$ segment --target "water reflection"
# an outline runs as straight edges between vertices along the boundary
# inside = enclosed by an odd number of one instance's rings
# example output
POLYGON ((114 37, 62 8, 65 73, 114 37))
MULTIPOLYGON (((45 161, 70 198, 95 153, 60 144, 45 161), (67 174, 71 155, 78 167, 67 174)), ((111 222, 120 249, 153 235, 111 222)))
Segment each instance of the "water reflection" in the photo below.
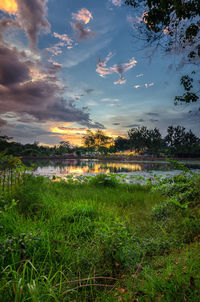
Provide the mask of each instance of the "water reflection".
POLYGON ((130 162, 132 163, 124 162, 110 162, 90 160, 81 160, 69 159, 71 160, 59 161, 44 161, 35 163, 35 173, 42 175, 60 175, 73 174, 104 173, 128 173, 138 171, 148 171, 152 170, 165 171, 173 170, 169 163, 140 162, 138 163, 130 162))

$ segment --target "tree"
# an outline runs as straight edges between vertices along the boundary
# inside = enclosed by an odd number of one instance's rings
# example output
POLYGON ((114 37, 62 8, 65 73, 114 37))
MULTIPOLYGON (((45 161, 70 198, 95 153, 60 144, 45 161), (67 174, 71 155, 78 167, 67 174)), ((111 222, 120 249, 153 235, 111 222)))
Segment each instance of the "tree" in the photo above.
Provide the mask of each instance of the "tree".
POLYGON ((124 151, 130 149, 130 143, 129 139, 118 136, 114 141, 114 147, 115 151, 124 151))
POLYGON ((172 155, 186 155, 195 153, 198 149, 200 140, 199 139, 192 131, 186 132, 184 127, 180 126, 172 127, 174 126, 169 126, 167 130, 167 134, 165 138, 165 141, 167 145, 169 153, 172 155))
POLYGON ((91 149, 91 150, 98 151, 105 151, 105 147, 106 148, 110 146, 112 142, 112 138, 108 136, 105 135, 102 130, 97 130, 97 131, 93 133, 91 130, 87 130, 86 134, 83 137, 84 146, 91 149))
POLYGON ((180 83, 186 92, 181 96, 175 96, 175 104, 182 102, 190 103, 199 101, 199 87, 200 81, 198 80, 199 70, 198 66, 200 59, 200 0, 125 0, 125 4, 133 6, 135 10, 141 8, 143 11, 141 21, 137 26, 140 36, 143 36, 149 46, 156 45, 156 47, 162 47, 166 52, 178 55, 182 54, 184 63, 194 64, 194 70, 189 74, 182 76, 180 83))
POLYGON ((134 128, 130 129, 128 132, 128 136, 130 140, 131 151, 133 149, 134 149, 138 152, 145 149, 147 147, 148 141, 148 131, 147 127, 143 126, 142 127, 134 128))
POLYGON ((155 128, 151 130, 148 130, 147 127, 146 127, 142 126, 144 127, 133 128, 128 131, 128 135, 130 139, 130 143, 132 148, 133 148, 137 151, 141 151, 142 150, 147 149, 149 153, 154 154, 159 154, 163 146, 163 140, 161 135, 159 129, 155 128))
POLYGON ((70 153, 72 151, 72 147, 69 141, 61 141, 59 144, 58 148, 57 149, 57 153, 60 155, 66 153, 70 153))
POLYGON ((147 146, 149 153, 158 155, 162 149, 163 145, 163 140, 161 135, 159 129, 155 128, 151 130, 148 130, 147 135, 147 146))

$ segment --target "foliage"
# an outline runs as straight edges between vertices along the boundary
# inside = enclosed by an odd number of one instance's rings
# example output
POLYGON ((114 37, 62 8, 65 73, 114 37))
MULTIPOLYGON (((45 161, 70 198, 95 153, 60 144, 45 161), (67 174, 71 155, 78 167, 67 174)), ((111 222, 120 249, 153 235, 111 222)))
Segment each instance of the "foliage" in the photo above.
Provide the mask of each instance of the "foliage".
POLYGON ((62 141, 59 145, 52 147, 48 147, 40 145, 38 143, 22 145, 22 144, 14 142, 8 142, 9 138, 5 136, 0 140, 0 152, 4 152, 6 148, 6 155, 21 156, 24 158, 41 158, 56 159, 74 152, 78 156, 97 156, 102 154, 106 157, 112 156, 114 153, 133 149, 138 152, 146 151, 150 154, 159 156, 161 154, 169 154, 173 156, 192 156, 197 157, 200 153, 200 140, 191 130, 186 132, 184 127, 178 126, 175 127, 171 126, 168 127, 168 132, 166 137, 162 137, 158 128, 150 129, 144 126, 142 127, 133 128, 128 131, 128 138, 118 137, 113 140, 111 137, 107 136, 100 130, 93 132, 89 130, 83 138, 85 146, 78 146, 74 147, 67 141, 62 141))
POLYGON ((183 55, 183 62, 193 64, 195 69, 197 66, 197 73, 194 69, 190 75, 185 75, 181 77, 180 83, 186 92, 181 96, 175 96, 175 104, 182 102, 190 103, 191 102, 197 102, 199 99, 199 81, 198 76, 199 72, 198 65, 200 57, 200 46, 199 42, 200 32, 200 19, 199 0, 182 1, 166 0, 161 1, 157 0, 126 0, 125 3, 134 7, 134 10, 142 9, 142 15, 141 22, 135 26, 141 36, 145 39, 149 46, 156 45, 156 47, 164 48, 167 53, 171 53, 177 55, 183 55))
POLYGON ((191 130, 187 132, 186 132, 184 127, 179 126, 173 127, 174 126, 169 126, 167 130, 167 134, 165 138, 165 141, 167 145, 170 154, 176 155, 183 154, 194 154, 198 152, 200 140, 199 139, 191 130))
MULTIPOLYGON (((172 212, 173 214, 173 209, 187 209, 188 207, 193 208, 197 208, 200 204, 200 175, 195 173, 189 173, 188 170, 183 168, 183 174, 168 178, 163 179, 153 186, 152 191, 159 192, 164 195, 168 198, 166 202, 155 206, 153 209, 153 217, 157 219, 162 219, 168 217, 172 212)), ((177 166, 181 167, 180 166, 177 162, 177 166)))
POLYGON ((96 186, 105 187, 117 187, 119 185, 119 181, 115 175, 113 174, 108 175, 104 174, 100 174, 96 175, 97 176, 91 178, 89 183, 92 185, 96 186))
POLYGON ((130 143, 129 139, 118 136, 115 140, 114 143, 114 147, 115 151, 124 151, 130 149, 130 143))
POLYGON ((147 149, 149 153, 155 154, 159 154, 162 150, 164 146, 164 142, 161 136, 159 129, 155 128, 151 130, 147 129, 148 128, 143 126, 141 127, 133 128, 128 131, 128 135, 130 140, 131 148, 135 149, 137 151, 143 150, 147 149))
MULTIPOLYGON (((190 206, 186 209, 173 208, 169 214, 166 212, 159 217, 153 216, 152 209, 156 204, 160 206, 169 198, 166 193, 156 191, 152 192, 147 188, 139 185, 121 184, 113 187, 93 185, 90 181, 70 182, 55 182, 39 177, 28 175, 20 186, 19 190, 11 194, 10 198, 19 197, 20 201, 18 205, 0 215, 0 227, 1 231, 0 246, 1 250, 0 261, 0 298, 1 302, 14 301, 83 301, 147 301, 182 301, 187 300, 198 301, 197 291, 199 287, 199 255, 196 243, 198 239, 199 225, 198 205, 194 208, 190 206)), ((168 188, 174 182, 178 183, 181 179, 175 178, 169 183, 168 188)), ((186 175, 182 175, 182 182, 186 181, 186 175)), ((173 206, 172 202, 166 206, 173 206)))
MULTIPOLYGON (((90 130, 87 130, 87 132, 83 137, 84 144, 87 148, 91 148, 95 151, 97 151, 102 148, 104 148, 110 145, 111 145, 112 141, 112 138, 108 136, 107 136, 102 132, 104 131, 98 130, 94 133, 90 130)), ((102 149, 104 150, 106 149, 102 149)))
POLYGON ((133 128, 128 131, 128 135, 131 143, 131 150, 134 149, 137 151, 143 150, 146 147, 148 139, 148 132, 147 127, 141 126, 143 127, 133 128))

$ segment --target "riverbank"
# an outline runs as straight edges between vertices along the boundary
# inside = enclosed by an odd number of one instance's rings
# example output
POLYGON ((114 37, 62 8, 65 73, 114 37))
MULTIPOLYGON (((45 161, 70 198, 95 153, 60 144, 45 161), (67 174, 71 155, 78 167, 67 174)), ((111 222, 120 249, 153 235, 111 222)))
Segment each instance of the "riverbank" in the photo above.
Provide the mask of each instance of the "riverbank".
POLYGON ((92 160, 105 161, 128 162, 159 162, 166 163, 167 159, 172 159, 177 161, 190 162, 196 162, 200 163, 200 158, 176 158, 163 157, 143 156, 101 156, 97 157, 87 156, 72 156, 74 157, 66 156, 44 156, 40 157, 22 157, 23 161, 28 161, 33 160, 31 161, 47 160, 51 161, 64 160, 92 160))
POLYGON ((1 233, 0 244, 1 249, 0 264, 1 269, 0 288, 0 298, 1 302, 14 301, 46 301, 93 301, 103 302, 109 301, 199 301, 200 276, 199 267, 199 246, 200 233, 199 188, 200 181, 198 176, 194 176, 187 179, 183 176, 174 178, 172 183, 163 181, 159 186, 152 187, 150 183, 145 186, 125 184, 119 184, 114 177, 110 177, 99 175, 87 183, 81 183, 77 181, 65 182, 54 182, 42 177, 33 177, 29 175, 25 177, 23 183, 15 190, 4 196, 4 204, 13 198, 18 202, 9 208, 4 208, 1 200, 1 211, 0 218, 1 233))

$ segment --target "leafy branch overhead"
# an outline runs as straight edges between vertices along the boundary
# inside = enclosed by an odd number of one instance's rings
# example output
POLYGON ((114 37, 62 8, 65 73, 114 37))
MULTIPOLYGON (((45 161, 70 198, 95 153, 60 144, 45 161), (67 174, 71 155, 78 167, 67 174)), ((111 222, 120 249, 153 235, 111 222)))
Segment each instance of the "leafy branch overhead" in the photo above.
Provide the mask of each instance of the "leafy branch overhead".
POLYGON ((199 94, 200 90, 198 88, 200 83, 198 79, 199 71, 198 65, 200 61, 200 0, 191 0, 187 1, 177 0, 126 0, 125 4, 132 6, 137 13, 141 8, 142 12, 142 16, 139 24, 134 25, 139 33, 140 37, 143 37, 149 46, 153 46, 164 48, 165 52, 177 55, 183 55, 182 62, 184 64, 193 64, 196 71, 192 71, 190 77, 189 75, 185 75, 181 78, 180 83, 183 87, 185 91, 182 96, 175 96, 175 104, 182 102, 190 103, 199 101, 199 94))

